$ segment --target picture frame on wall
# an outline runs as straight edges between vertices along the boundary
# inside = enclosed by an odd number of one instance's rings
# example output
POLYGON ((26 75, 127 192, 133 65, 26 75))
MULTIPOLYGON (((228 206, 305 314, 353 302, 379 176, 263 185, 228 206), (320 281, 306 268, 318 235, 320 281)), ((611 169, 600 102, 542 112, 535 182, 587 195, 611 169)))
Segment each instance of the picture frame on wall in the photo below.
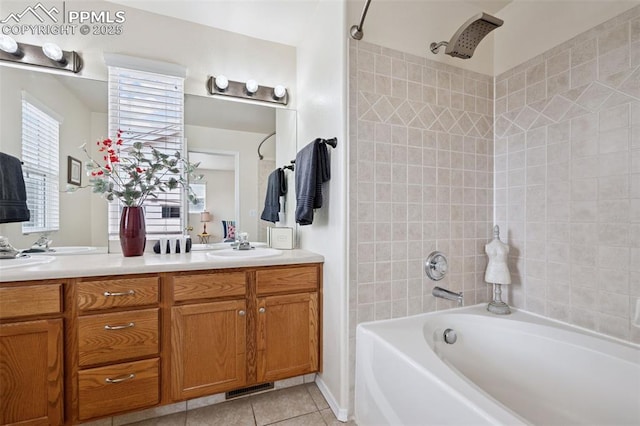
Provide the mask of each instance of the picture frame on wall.
POLYGON ((74 185, 80 186, 82 177, 82 165, 81 161, 68 155, 68 174, 67 183, 74 185))

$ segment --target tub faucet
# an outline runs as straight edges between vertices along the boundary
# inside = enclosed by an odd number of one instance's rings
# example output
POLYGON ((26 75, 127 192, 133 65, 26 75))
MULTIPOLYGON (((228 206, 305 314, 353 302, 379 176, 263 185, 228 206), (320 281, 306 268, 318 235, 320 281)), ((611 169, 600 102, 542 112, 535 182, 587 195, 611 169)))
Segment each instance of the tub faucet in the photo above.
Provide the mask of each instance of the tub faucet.
POLYGON ((441 298, 448 300, 457 301, 459 306, 463 306, 463 292, 458 293, 447 290, 438 286, 435 286, 432 291, 432 295, 436 297, 441 298))

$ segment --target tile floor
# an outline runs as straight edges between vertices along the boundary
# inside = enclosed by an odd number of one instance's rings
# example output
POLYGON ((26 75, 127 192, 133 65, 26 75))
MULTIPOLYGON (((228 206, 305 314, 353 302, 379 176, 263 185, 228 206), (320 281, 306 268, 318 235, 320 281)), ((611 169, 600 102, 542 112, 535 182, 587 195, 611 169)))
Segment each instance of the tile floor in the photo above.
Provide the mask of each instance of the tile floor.
POLYGON ((129 424, 139 426, 262 426, 268 425, 291 426, 332 426, 355 425, 355 422, 342 423, 337 420, 314 382, 237 399, 196 409, 129 424))

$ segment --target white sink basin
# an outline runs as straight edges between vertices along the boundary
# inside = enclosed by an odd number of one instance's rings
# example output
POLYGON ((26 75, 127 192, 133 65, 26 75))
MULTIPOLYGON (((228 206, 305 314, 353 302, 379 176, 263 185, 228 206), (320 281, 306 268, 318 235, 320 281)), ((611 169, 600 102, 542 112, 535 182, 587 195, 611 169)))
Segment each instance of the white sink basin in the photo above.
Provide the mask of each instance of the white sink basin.
POLYGON ((52 262, 55 258, 51 256, 40 255, 42 256, 34 256, 36 257, 27 256, 11 259, 0 259, 0 270, 15 268, 26 267, 52 262))
POLYGON ((52 247, 50 251, 39 253, 27 253, 30 255, 35 255, 39 256, 44 255, 50 255, 52 256, 61 255, 89 254, 97 251, 97 247, 87 246, 63 246, 59 247, 52 247))
POLYGON ((207 257, 218 258, 252 258, 267 257, 278 256, 282 254, 282 251, 271 248, 263 247, 247 250, 222 249, 206 253, 207 257))
MULTIPOLYGON (((205 251, 218 250, 227 249, 231 248, 231 241, 226 243, 220 243, 198 244, 192 244, 191 251, 205 251)), ((265 247, 267 243, 261 242, 251 242, 251 245, 255 247, 265 247)))

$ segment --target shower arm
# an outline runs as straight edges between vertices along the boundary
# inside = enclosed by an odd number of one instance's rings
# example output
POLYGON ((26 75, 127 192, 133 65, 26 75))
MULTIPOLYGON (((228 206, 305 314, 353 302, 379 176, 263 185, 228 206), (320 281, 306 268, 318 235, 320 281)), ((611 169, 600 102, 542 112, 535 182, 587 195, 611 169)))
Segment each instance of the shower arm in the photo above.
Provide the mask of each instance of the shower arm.
POLYGON ((258 157, 259 155, 259 160, 263 160, 264 156, 260 153, 260 149, 261 147, 268 139, 276 134, 276 132, 273 132, 265 137, 259 144, 257 149, 258 157))
POLYGON ((366 17, 371 0, 366 0, 366 2, 361 15, 360 25, 353 25, 350 29, 350 34, 353 39, 357 40, 361 40, 363 36, 363 29, 364 21, 366 17))
POLYGON ((449 43, 446 41, 442 41, 438 43, 432 42, 430 45, 430 49, 432 53, 437 54, 440 47, 445 46, 445 47, 448 46, 449 43))

